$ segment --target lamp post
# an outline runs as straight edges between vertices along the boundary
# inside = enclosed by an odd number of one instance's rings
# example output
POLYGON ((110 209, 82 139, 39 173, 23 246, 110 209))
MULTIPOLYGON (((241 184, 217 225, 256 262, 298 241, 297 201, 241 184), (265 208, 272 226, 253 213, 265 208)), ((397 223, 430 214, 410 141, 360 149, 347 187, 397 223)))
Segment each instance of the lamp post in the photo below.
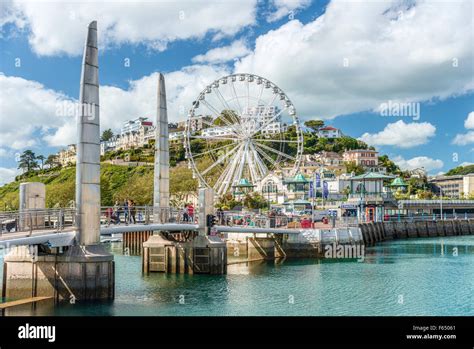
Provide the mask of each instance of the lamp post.
POLYGON ((271 210, 270 197, 270 187, 271 186, 267 185, 267 194, 268 208, 268 212, 272 211, 271 210))
POLYGON ((441 186, 439 187, 440 193, 440 217, 442 221, 443 219, 443 209, 442 202, 443 192, 441 186))
POLYGON ((323 210, 324 210, 324 187, 323 174, 323 170, 322 172, 323 167, 321 163, 319 167, 320 184, 321 190, 321 194, 323 210))
POLYGON ((314 216, 315 196, 316 194, 316 172, 314 172, 313 175, 313 182, 311 196, 312 196, 311 217, 311 221, 313 224, 314 216))

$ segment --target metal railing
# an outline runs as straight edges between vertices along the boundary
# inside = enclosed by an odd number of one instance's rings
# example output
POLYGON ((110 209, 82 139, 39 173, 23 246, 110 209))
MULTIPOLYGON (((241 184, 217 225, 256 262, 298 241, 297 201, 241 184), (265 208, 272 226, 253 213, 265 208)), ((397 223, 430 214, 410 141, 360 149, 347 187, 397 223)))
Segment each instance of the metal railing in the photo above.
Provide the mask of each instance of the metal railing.
POLYGON ((190 215, 188 210, 170 207, 164 208, 154 208, 151 206, 125 206, 105 206, 101 207, 101 211, 100 220, 102 225, 110 226, 117 225, 142 224, 163 223, 196 224, 198 219, 198 212, 195 208, 190 215))
POLYGON ((470 213, 443 213, 442 215, 438 214, 430 214, 408 215, 392 215, 383 217, 383 221, 400 222, 428 221, 431 220, 457 220, 470 219, 474 219, 474 214, 470 213))
POLYGON ((253 227, 262 228, 288 228, 288 224, 292 221, 292 218, 285 215, 266 215, 250 212, 233 212, 229 211, 221 213, 222 214, 217 213, 218 225, 235 226, 253 227))
POLYGON ((21 232, 27 232, 31 235, 34 231, 38 231, 42 230, 62 232, 65 227, 71 227, 75 225, 75 219, 76 211, 72 208, 53 208, 51 209, 33 209, 18 211, 10 211, 0 212, 0 230, 2 234, 6 233, 21 232))

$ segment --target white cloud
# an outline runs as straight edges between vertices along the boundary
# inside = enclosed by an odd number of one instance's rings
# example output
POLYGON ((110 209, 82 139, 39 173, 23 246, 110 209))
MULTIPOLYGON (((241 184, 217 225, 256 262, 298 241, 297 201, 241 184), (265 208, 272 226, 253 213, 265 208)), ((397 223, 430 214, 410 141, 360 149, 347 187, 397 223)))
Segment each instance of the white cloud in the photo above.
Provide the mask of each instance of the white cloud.
POLYGON ((402 156, 398 156, 392 159, 402 170, 411 170, 422 167, 428 172, 442 168, 444 165, 443 161, 439 159, 434 159, 424 156, 415 157, 408 160, 405 160, 402 156))
MULTIPOLYGON (((453 144, 464 146, 465 145, 474 143, 474 130, 473 130, 463 134, 457 134, 453 140, 453 144)), ((468 115, 464 123, 464 127, 467 129, 474 129, 474 111, 473 111, 468 114, 468 115)))
POLYGON ((15 176, 19 174, 18 170, 14 168, 10 168, 0 167, 0 186, 1 186, 14 180, 15 176))
MULTIPOLYGON (((0 107, 2 114, 0 133, 0 156, 9 150, 19 150, 35 146, 41 146, 43 141, 50 146, 63 146, 76 142, 76 131, 75 110, 76 102, 59 92, 48 89, 43 85, 37 82, 17 77, 6 76, 0 73, 0 107)), ((100 87, 100 98, 101 104, 100 117, 102 130, 109 128, 118 133, 124 121, 140 116, 149 117, 153 122, 156 114, 156 98, 158 79, 158 73, 153 73, 138 80, 130 81, 128 90, 106 85, 100 87)), ((167 95, 168 117, 171 122, 185 119, 192 103, 205 86, 220 77, 231 73, 224 67, 216 67, 204 65, 192 65, 179 70, 165 74, 167 95)))
POLYGON ((375 134, 365 133, 359 139, 370 145, 379 146, 389 145, 401 148, 409 148, 427 143, 431 137, 435 137, 436 127, 427 122, 419 123, 405 123, 402 119, 396 122, 387 124, 383 130, 375 134))
POLYGON ((163 50, 168 43, 178 40, 189 39, 199 39, 210 33, 221 37, 233 35, 246 26, 252 25, 255 21, 256 0, 232 1, 218 1, 211 4, 207 1, 105 1, 101 2, 89 1, 80 2, 62 1, 47 2, 43 1, 23 1, 15 0, 5 6, 0 23, 14 23, 20 28, 27 28, 29 32, 29 42, 35 52, 41 55, 53 55, 60 54, 81 55, 87 26, 91 20, 98 20, 99 34, 99 43, 103 46, 144 43, 152 49, 163 50))
POLYGON ((215 64, 224 63, 247 55, 251 52, 243 40, 237 40, 230 45, 222 47, 215 48, 210 50, 204 54, 195 56, 192 61, 196 63, 208 63, 215 64))
POLYGON ((474 131, 468 131, 467 133, 463 134, 457 134, 454 139, 452 144, 461 145, 461 146, 474 143, 474 131))
POLYGON ((463 167, 473 165, 474 163, 470 162, 464 162, 462 163, 458 166, 462 166, 463 167))
POLYGON ((474 129, 474 111, 471 111, 466 119, 464 123, 465 128, 468 129, 474 129))
POLYGON ((8 148, 19 150, 36 145, 39 140, 35 133, 46 134, 58 127, 63 126, 67 120, 64 116, 57 112, 58 105, 70 99, 62 93, 49 89, 38 82, 12 76, 6 76, 0 73, 0 108, 2 112, 0 135, 0 147, 8 148))
MULTIPOLYGON (((122 122, 138 116, 144 116, 149 118, 154 121, 156 113, 156 98, 158 78, 158 74, 154 73, 138 80, 130 81, 129 86, 126 90, 110 86, 102 86, 100 89, 101 111, 101 128, 104 129, 110 128, 115 131, 118 131, 122 125, 122 122)), ((220 77, 229 73, 224 67, 215 67, 203 65, 192 65, 179 70, 165 74, 165 80, 167 96, 168 118, 170 122, 173 122, 185 119, 192 103, 207 84, 220 77)))
POLYGON ((53 133, 45 135, 43 138, 50 146, 57 146, 59 147, 74 143, 76 143, 77 139, 77 127, 75 118, 71 117, 70 119, 61 126, 56 129, 53 133))
POLYGON ((298 112, 303 118, 314 117, 330 118, 335 116, 368 110, 375 110, 381 103, 394 100, 415 102, 447 97, 472 91, 474 87, 472 62, 474 58, 473 38, 472 5, 471 1, 451 2, 409 2, 414 5, 409 8, 397 1, 333 1, 328 4, 325 14, 306 24, 293 20, 256 38, 255 51, 235 64, 236 71, 254 73, 268 78, 280 86, 294 103, 298 112), (453 66, 454 57, 458 66, 453 66))
POLYGON ((271 0, 271 6, 273 10, 267 17, 267 22, 273 22, 278 20, 286 16, 290 17, 291 15, 295 15, 297 11, 303 9, 307 7, 311 4, 311 0, 271 0))

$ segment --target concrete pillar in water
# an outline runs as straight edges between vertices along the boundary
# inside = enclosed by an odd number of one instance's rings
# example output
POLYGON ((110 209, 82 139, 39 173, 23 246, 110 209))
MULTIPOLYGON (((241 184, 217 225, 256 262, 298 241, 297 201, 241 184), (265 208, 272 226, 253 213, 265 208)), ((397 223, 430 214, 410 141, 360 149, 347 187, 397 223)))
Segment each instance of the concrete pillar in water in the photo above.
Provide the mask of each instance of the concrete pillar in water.
POLYGON ((100 240, 100 126, 99 103, 98 60, 97 35, 97 22, 93 21, 89 25, 84 51, 80 88, 80 114, 77 119, 77 152, 76 175, 76 195, 77 223, 80 245, 86 245, 98 244, 100 240))
POLYGON ((162 234, 156 234, 151 236, 143 245, 142 263, 144 272, 187 273, 224 274, 227 272, 227 251, 225 242, 218 236, 207 236, 206 215, 214 212, 213 202, 214 198, 213 190, 208 188, 199 188, 199 235, 183 243, 169 240, 162 234))
POLYGON ((169 209, 169 146, 168 123, 166 99, 166 94, 164 77, 160 72, 159 76, 157 96, 157 112, 155 122, 156 126, 155 133, 155 147, 154 170, 154 194, 153 198, 154 214, 154 223, 164 223, 168 220, 169 212, 166 211, 169 209))

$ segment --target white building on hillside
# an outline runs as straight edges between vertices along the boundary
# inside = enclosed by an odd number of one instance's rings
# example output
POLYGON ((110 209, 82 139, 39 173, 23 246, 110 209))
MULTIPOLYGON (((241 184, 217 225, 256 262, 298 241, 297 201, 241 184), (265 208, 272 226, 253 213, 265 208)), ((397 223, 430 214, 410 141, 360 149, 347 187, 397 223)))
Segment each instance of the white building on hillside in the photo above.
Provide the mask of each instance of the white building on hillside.
POLYGON ((274 106, 268 106, 261 105, 254 107, 249 107, 245 108, 241 117, 243 123, 251 124, 253 128, 257 129, 261 128, 262 134, 272 134, 281 133, 283 129, 281 121, 281 115, 278 115, 280 112, 278 107, 274 106))
POLYGON ((58 152, 58 159, 60 163, 63 167, 71 165, 76 163, 76 144, 69 144, 66 149, 63 149, 58 152))
POLYGON ((318 130, 318 137, 323 138, 333 139, 334 138, 339 138, 343 136, 342 132, 338 129, 331 126, 327 126, 319 129, 318 130))
POLYGON ((224 136, 231 135, 234 133, 230 127, 228 126, 219 126, 221 127, 216 127, 206 128, 202 130, 202 136, 211 138, 216 137, 220 137, 224 136))
POLYGON ((148 121, 148 118, 144 117, 139 117, 134 119, 126 121, 124 123, 121 130, 121 135, 129 133, 138 132, 141 126, 148 127, 154 126, 153 125, 152 121, 148 121))

